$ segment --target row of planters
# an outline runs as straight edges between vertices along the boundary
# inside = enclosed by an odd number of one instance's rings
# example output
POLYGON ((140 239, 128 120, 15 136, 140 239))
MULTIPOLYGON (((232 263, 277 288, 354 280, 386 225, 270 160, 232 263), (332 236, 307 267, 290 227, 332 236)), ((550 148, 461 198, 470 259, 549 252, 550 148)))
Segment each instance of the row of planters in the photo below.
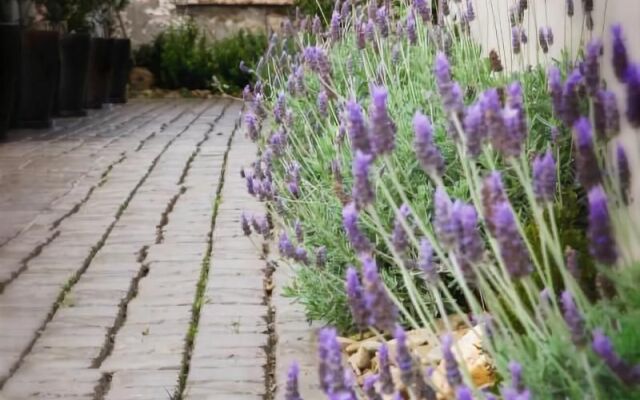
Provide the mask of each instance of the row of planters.
MULTIPOLYGON (((28 18, 29 8, 20 3, 18 21, 12 20, 11 13, 4 10, 0 24, 0 57, 3 61, 0 65, 0 139, 5 139, 9 128, 47 128, 51 126, 53 117, 77 117, 86 115, 85 109, 97 109, 108 103, 125 103, 127 98, 127 86, 131 48, 130 39, 94 37, 88 32, 97 30, 88 17, 95 14, 99 3, 86 4, 57 1, 50 4, 38 3, 31 7, 34 17, 28 18)), ((103 30, 102 35, 110 35, 110 30, 103 30)), ((114 11, 101 9, 102 13, 114 11)))

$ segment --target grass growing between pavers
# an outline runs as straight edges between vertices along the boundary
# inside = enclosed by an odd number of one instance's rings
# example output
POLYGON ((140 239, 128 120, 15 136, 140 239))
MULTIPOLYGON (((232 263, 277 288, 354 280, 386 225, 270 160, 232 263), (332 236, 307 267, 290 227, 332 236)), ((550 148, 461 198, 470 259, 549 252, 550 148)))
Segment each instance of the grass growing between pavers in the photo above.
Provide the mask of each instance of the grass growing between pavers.
MULTIPOLYGON (((185 349, 183 355, 182 366, 175 391, 169 398, 173 400, 181 400, 183 399, 190 368, 191 359, 199 324, 202 306, 206 302, 205 295, 211 264, 211 255, 213 247, 213 239, 219 207, 222 202, 222 192, 224 185, 227 168, 228 156, 238 127, 236 124, 227 142, 222 164, 219 181, 216 190, 216 196, 213 206, 211 221, 211 226, 208 237, 207 249, 201 265, 201 273, 199 278, 192 308, 192 319, 185 340, 185 349)), ((216 122, 223 118, 226 112, 227 106, 215 121, 216 122)), ((180 182, 185 178, 183 177, 180 182)))

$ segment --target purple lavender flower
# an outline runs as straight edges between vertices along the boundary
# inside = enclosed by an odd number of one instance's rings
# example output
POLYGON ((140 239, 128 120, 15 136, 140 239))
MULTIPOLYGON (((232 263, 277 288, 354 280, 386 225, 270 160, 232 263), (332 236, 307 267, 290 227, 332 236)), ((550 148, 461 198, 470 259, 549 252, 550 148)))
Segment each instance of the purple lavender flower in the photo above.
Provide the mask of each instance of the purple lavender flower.
POLYGON ((401 222, 401 218, 407 221, 410 213, 409 207, 405 204, 403 204, 398 211, 398 214, 394 223, 391 240, 395 250, 399 253, 404 253, 409 244, 408 239, 407 233, 404 228, 401 222))
POLYGON ((379 376, 378 378, 381 385, 381 392, 386 395, 390 395, 394 393, 395 387, 393 382, 391 373, 390 368, 390 364, 388 348, 384 342, 378 350, 379 372, 379 376))
POLYGON ((589 42, 586 48, 586 52, 584 64, 584 74, 586 86, 590 95, 594 96, 598 91, 600 84, 600 67, 599 58, 602 51, 602 42, 598 39, 594 39, 589 42))
POLYGON ((245 179, 246 183, 247 191, 250 195, 255 196, 256 194, 255 188, 253 184, 254 180, 252 176, 248 175, 247 175, 245 179))
POLYGON ((473 392, 467 387, 463 385, 460 385, 460 386, 456 388, 456 400, 473 400, 473 392))
POLYGON ((387 154, 392 152, 395 146, 395 140, 396 128, 395 124, 391 119, 388 113, 387 99, 388 93, 384 87, 373 87, 372 92, 372 102, 369 109, 370 126, 372 150, 377 155, 387 154))
POLYGON ((397 326, 394 333, 394 337, 396 341, 396 362, 400 371, 400 377, 403 384, 407 387, 411 387, 415 384, 416 372, 414 368, 414 359, 408 346, 406 333, 404 331, 401 326, 397 326))
POLYGON ((520 40, 522 44, 527 44, 528 42, 528 37, 525 31, 523 30, 521 30, 521 36, 520 40))
POLYGON ((288 236, 285 232, 280 233, 279 244, 279 250, 280 254, 282 257, 293 258, 295 255, 295 249, 288 236))
POLYGON ((376 23, 378 26, 379 31, 382 37, 388 37, 389 33, 389 22, 387 9, 384 6, 379 8, 376 12, 376 23))
POLYGON ((501 103, 500 96, 495 88, 490 88, 482 93, 478 102, 481 108, 482 114, 484 121, 484 126, 490 133, 490 138, 492 145, 498 149, 502 144, 506 136, 506 132, 501 103))
POLYGON ((444 170, 444 160, 440 152, 433 142, 433 129, 429 118, 417 111, 413 119, 413 127, 415 135, 414 144, 417 159, 425 172, 433 176, 441 176, 444 170))
POLYGON ((579 180, 583 187, 587 190, 600 183, 601 179, 601 175, 594 149, 593 137, 590 123, 586 117, 581 117, 574 125, 576 156, 577 171, 579 180))
POLYGON ((610 339, 606 336, 602 330, 597 329, 593 331, 592 349, 621 381, 627 385, 637 385, 640 381, 640 364, 634 366, 621 358, 615 351, 610 339))
POLYGON ((321 246, 316 249, 316 267, 320 269, 322 269, 326 266, 327 258, 327 249, 325 246, 321 246))
POLYGON ((318 342, 319 370, 320 384, 323 391, 329 396, 335 395, 350 391, 345 382, 345 372, 342 363, 342 357, 340 347, 337 338, 336 330, 332 328, 324 328, 319 331, 318 342))
POLYGON ((503 109, 502 114, 504 125, 504 134, 500 141, 497 136, 492 137, 492 146, 502 153, 505 157, 517 157, 522 151, 527 132, 523 128, 522 120, 523 120, 522 110, 508 106, 503 109))
POLYGON ((300 395, 298 387, 298 382, 299 368, 298 364, 295 362, 291 364, 291 365, 288 371, 285 390, 285 400, 302 400, 302 397, 300 395))
POLYGON ((579 88, 582 83, 583 77, 579 69, 575 68, 567 78, 563 89, 562 100, 562 121, 568 126, 572 126, 580 116, 580 101, 579 88))
POLYGON ((341 33, 340 29, 341 17, 339 12, 335 11, 333 11, 330 23, 330 27, 331 39, 335 42, 339 41, 340 39, 341 33))
POLYGON ((300 197, 300 191, 298 182, 292 180, 287 183, 287 185, 288 189, 291 195, 296 199, 300 197))
POLYGON ((499 247, 501 257, 509 274, 514 280, 529 275, 532 271, 530 256, 516 225, 516 218, 510 205, 506 200, 493 206, 492 222, 495 230, 495 237, 499 247))
POLYGON ((566 0, 566 8, 567 16, 572 17, 573 17, 574 13, 574 4, 573 0, 566 0))
POLYGON ((256 141, 259 135, 259 131, 257 117, 252 111, 247 111, 244 116, 244 121, 247 128, 247 135, 252 141, 256 141))
POLYGON ((616 160, 618 176, 619 183, 622 196, 624 203, 627 204, 631 182, 631 174, 628 159, 624 148, 622 144, 618 141, 616 148, 616 160))
POLYGON ((628 55, 624 39, 621 25, 617 24, 612 26, 611 30, 613 38, 612 53, 612 62, 615 74, 620 82, 624 82, 626 78, 625 74, 629 65, 628 55))
POLYGON ((629 122, 634 128, 640 127, 640 65, 634 64, 628 67, 625 75, 626 89, 626 115, 629 122))
POLYGON ((367 39, 371 42, 375 42, 375 25, 374 20, 370 18, 367 22, 365 26, 365 35, 367 39))
POLYGON ((347 271, 346 276, 346 286, 347 302, 351 311, 351 314, 356 325, 361 332, 365 331, 368 327, 370 314, 365 301, 364 291, 356 270, 354 267, 350 266, 347 271))
POLYGON ((539 44, 544 54, 548 53, 549 48, 549 44, 547 40, 547 36, 546 31, 544 27, 539 27, 538 38, 539 44))
POLYGON ((446 375, 447 381, 449 385, 453 388, 457 387, 462 384, 462 376, 460 372, 458 367, 458 363, 454 354, 452 350, 453 344, 453 337, 449 332, 441 337, 442 354, 445 365, 446 375))
POLYGON ((441 52, 437 53, 434 65, 434 73, 439 93, 442 98, 444 110, 450 113, 460 113, 463 109, 462 93, 458 84, 452 81, 449 62, 445 54, 441 52))
POLYGON ((551 96, 552 104, 554 113, 557 118, 562 118, 563 112, 562 103, 563 105, 563 90, 560 70, 556 66, 551 66, 548 71, 548 89, 551 96))
POLYGON ((586 337, 585 333, 584 320, 574 301, 574 300, 570 292, 565 290, 561 294, 561 298, 563 317, 569 330, 572 342, 580 348, 586 344, 586 337))
POLYGON ((508 387, 502 390, 502 394, 505 400, 528 400, 531 398, 531 394, 529 390, 525 388, 522 379, 522 368, 520 364, 513 361, 509 363, 509 369, 511 373, 511 385, 508 387))
POLYGON ((344 207, 342 215, 343 217, 343 225, 350 243, 355 250, 360 254, 368 254, 372 251, 372 246, 370 242, 367 238, 361 231, 358 225, 358 212, 354 203, 351 203, 344 207))
POLYGON ((550 150, 547 150, 544 155, 538 155, 533 162, 533 190, 537 200, 542 203, 552 202, 555 194, 557 180, 556 167, 555 161, 550 150))
POLYGON ((395 305, 389 296, 386 288, 379 274, 374 260, 368 257, 363 260, 363 280, 366 304, 370 312, 369 325, 373 326, 382 331, 392 332, 395 327, 398 316, 398 311, 395 305))
POLYGON ((417 41, 416 22, 413 13, 409 13, 406 20, 406 26, 407 36, 410 44, 414 45, 418 42, 417 41))
MULTIPOLYGON (((439 0, 439 14, 442 14, 438 17, 441 18, 443 17, 441 16, 447 16, 450 14, 450 10, 448 0, 439 0)), ((442 27, 442 25, 439 21, 439 25, 441 25, 442 27)))
POLYGON ((242 211, 241 218, 241 225, 243 233, 246 236, 250 236, 252 232, 251 229, 247 215, 243 212, 242 211))
POLYGON ((451 214, 451 218, 455 227, 456 235, 456 255, 464 275, 472 283, 475 277, 472 270, 473 266, 482 260, 484 252, 484 243, 480 235, 478 228, 478 222, 476 210, 472 205, 457 201, 453 205, 451 214))
POLYGON ((253 101, 253 94, 251 88, 252 87, 248 84, 244 86, 243 93, 243 100, 245 103, 249 103, 253 101))
POLYGON ((442 186, 438 186, 435 191, 434 196, 434 226, 436 235, 441 245, 446 248, 451 248, 456 242, 456 227, 452 217, 452 202, 442 186))
POLYGON ((433 249, 429 241, 425 238, 423 238, 420 243, 419 253, 418 268, 422 271, 424 275, 424 279, 427 284, 434 284, 438 278, 437 271, 433 262, 433 249))
POLYGON ((502 182, 502 177, 498 171, 493 171, 485 178, 482 184, 482 206, 484 210, 485 224, 486 222, 488 230, 495 236, 496 234, 496 227, 494 223, 495 209, 496 205, 503 203, 508 201, 502 182))
POLYGON ((354 151, 359 150, 365 153, 371 153, 371 146, 367 131, 366 123, 363 114, 361 106, 355 100, 349 100, 346 105, 346 114, 348 130, 352 148, 354 151))
POLYGON ((294 230, 297 242, 303 242, 304 240, 304 234, 302 225, 300 221, 298 220, 297 219, 294 225, 294 230))
POLYGON ((594 128, 599 138, 605 140, 619 132, 620 128, 620 117, 615 94, 612 91, 600 89, 596 93, 593 103, 594 107, 594 128))
POLYGON ((353 181, 352 196, 357 207, 361 209, 373 203, 375 199, 375 191, 370 181, 369 176, 370 168, 373 161, 373 155, 363 153, 359 150, 357 150, 353 162, 352 172, 353 174, 353 181))
POLYGON ((468 22, 473 22, 471 21, 475 20, 475 13, 472 0, 467 0, 466 5, 466 18, 468 22))
POLYGON ((617 259, 617 252, 615 240, 612 234, 612 231, 606 195, 601 186, 597 185, 590 189, 588 194, 589 206, 589 218, 588 235, 590 242, 590 254, 600 263, 606 265, 614 265, 617 259))
POLYGON ((350 13, 351 9, 351 5, 349 1, 347 0, 342 4, 342 6, 340 10, 340 15, 341 21, 346 21, 350 13))
POLYGON ((376 390, 375 385, 378 380, 378 375, 368 375, 364 377, 363 387, 363 391, 367 399, 368 400, 383 400, 383 398, 376 390))
POLYGON ((428 5, 426 0, 413 0, 413 7, 416 12, 421 16, 423 23, 427 23, 430 22, 431 18, 431 10, 428 5))
POLYGON ((317 105, 319 113, 321 116, 326 118, 328 115, 328 103, 329 101, 327 93, 325 90, 321 90, 318 95, 317 100, 317 105))
POLYGON ((464 131, 466 138, 467 152, 473 157, 477 157, 481 152, 483 143, 486 137, 487 130, 484 124, 484 118, 482 106, 478 101, 467 108, 465 114, 463 121, 464 131))
POLYGON ((284 130, 277 130, 269 139, 269 144, 273 152, 277 156, 281 156, 284 152, 285 147, 287 138, 286 139, 286 134, 284 130))
POLYGON ((511 34, 511 36, 512 50, 514 54, 519 54, 521 51, 521 44, 520 40, 521 36, 520 33, 520 29, 517 27, 512 27, 511 34))

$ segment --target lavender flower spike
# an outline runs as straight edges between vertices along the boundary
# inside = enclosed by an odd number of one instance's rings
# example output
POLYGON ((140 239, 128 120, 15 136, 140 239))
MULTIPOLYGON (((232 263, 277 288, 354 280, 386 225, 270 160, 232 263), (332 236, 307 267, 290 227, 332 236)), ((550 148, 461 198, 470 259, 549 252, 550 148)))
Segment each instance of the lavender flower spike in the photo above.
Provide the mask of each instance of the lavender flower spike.
POLYGON ((465 114, 463 122, 464 131, 466 138, 467 152, 473 157, 477 157, 481 152, 483 143, 486 137, 487 132, 485 124, 482 105, 478 102, 477 102, 467 108, 465 114))
POLYGON ((383 87, 374 87, 372 90, 372 102, 369 111, 370 122, 371 142, 374 153, 377 155, 387 154, 392 152, 395 146, 395 141, 396 127, 394 123, 391 119, 388 113, 387 99, 388 95, 387 90, 383 87))
POLYGON ((629 122, 634 128, 640 127, 640 65, 634 64, 627 67, 625 82, 626 80, 626 92, 627 96, 626 101, 626 115, 629 122))
POLYGON ((631 174, 628 159, 624 148, 621 143, 618 143, 616 147, 616 158, 617 170, 620 188, 623 200, 627 205, 628 199, 631 182, 631 174))
POLYGON ((340 13, 334 10, 331 18, 330 27, 331 39, 335 42, 339 41, 340 39, 341 33, 340 29, 341 17, 340 13))
POLYGON ((342 215, 343 217, 343 225, 349 240, 354 249, 360 254, 369 254, 372 249, 372 245, 364 234, 360 230, 358 226, 358 212, 354 203, 351 203, 344 207, 342 215))
POLYGON ((346 105, 346 113, 348 132, 353 150, 359 150, 365 153, 371 153, 371 144, 367 132, 367 128, 361 106, 355 100, 349 100, 346 105))
POLYGON ((376 390, 375 385, 378 380, 378 375, 368 375, 364 377, 363 387, 363 391, 365 395, 367 400, 383 400, 383 398, 376 390))
POLYGON ((285 257, 292 258, 295 256, 295 249, 288 236, 285 232, 280 233, 279 244, 279 251, 281 255, 281 256, 285 257))
POLYGON ((433 249, 429 241, 425 238, 423 238, 420 243, 418 265, 419 269, 423 272, 425 281, 429 284, 434 284, 438 276, 437 271, 433 262, 433 249))
POLYGON ((401 326, 397 326, 395 330, 394 336, 396 340, 396 362, 400 371, 400 377, 403 384, 407 387, 412 387, 415 382, 416 374, 414 368, 414 359, 408 346, 406 334, 401 326))
POLYGON ((370 167, 373 160, 373 155, 363 153, 359 150, 357 150, 353 162, 352 170, 353 176, 353 180, 352 196, 358 209, 361 209, 373 203, 375 199, 375 192, 369 178, 370 167))
POLYGON ((509 274, 514 280, 529 275, 532 271, 530 256, 516 225, 516 218, 510 205, 506 200, 493 207, 493 222, 495 230, 495 237, 498 243, 501 257, 509 274))
POLYGON ((241 225, 243 233, 246 237, 251 235, 251 227, 247 216, 246 213, 242 212, 241 217, 241 225))
POLYGON ((446 377, 448 384, 453 388, 454 388, 462 384, 462 376, 459 370, 457 361, 452 349, 453 345, 453 336, 449 333, 448 333, 441 337, 442 352, 444 363, 445 363, 446 377))
POLYGON ((319 366, 320 384, 323 391, 329 396, 335 395, 348 390, 345 384, 345 375, 342 363, 342 357, 340 347, 337 338, 336 330, 332 328, 325 328, 320 330, 318 339, 319 343, 318 346, 319 366))
POLYGON ((388 294, 387 289, 378 273, 377 267, 374 260, 370 258, 363 259, 363 281, 364 285, 366 302, 370 312, 370 324, 380 330, 391 332, 394 330, 398 316, 398 310, 388 294))
POLYGON ((606 336, 602 330, 598 329, 593 332, 592 349, 616 375, 621 381, 627 385, 632 385, 640 383, 640 365, 633 366, 621 358, 614 350, 610 339, 606 336))
POLYGON ((561 78, 561 72, 557 67, 553 66, 549 68, 547 76, 548 76, 548 89, 551 96, 554 114, 557 118, 561 118, 563 114, 562 105, 563 97, 563 90, 561 78))
POLYGON ((598 166, 597 159, 595 154, 592 130, 589 121, 586 117, 581 117, 574 125, 576 156, 576 161, 578 174, 578 178, 583 187, 587 190, 597 185, 601 182, 601 172, 598 166))
POLYGON ((561 300, 564 319, 570 333, 572 342, 579 347, 584 346, 586 342, 585 330, 583 317, 578 309, 570 292, 565 290, 561 294, 561 300))
POLYGON ((572 126, 580 116, 580 112, 579 107, 580 103, 579 94, 579 89, 583 79, 583 77, 579 69, 577 68, 572 71, 567 78, 563 90, 562 99, 561 116, 564 123, 568 126, 572 126))
POLYGON ((533 162, 533 190, 537 200, 542 203, 545 203, 553 201, 556 189, 557 180, 556 167, 555 161, 550 150, 547 150, 546 154, 537 156, 533 162))
POLYGON ((472 268, 482 260, 484 252, 484 242, 480 235, 478 228, 478 222, 476 210, 472 205, 457 201, 453 204, 452 213, 452 219, 455 226, 456 234, 456 253, 461 268, 464 275, 470 282, 475 278, 472 268))
POLYGON ((440 152, 433 142, 433 129, 429 118, 417 111, 413 119, 413 127, 415 135, 414 144, 417 159, 425 172, 433 176, 441 176, 444 170, 444 160, 440 152))
POLYGON ((394 393, 395 389, 390 369, 390 365, 388 349, 386 343, 383 343, 378 351, 379 367, 379 381, 381 385, 381 392, 386 395, 390 395, 394 393))
POLYGON ((599 59, 602 49, 602 42, 598 39, 594 39, 587 44, 584 66, 584 71, 586 86, 591 96, 594 96, 598 91, 600 84, 600 66, 599 59))
POLYGON ((434 192, 434 222, 435 232, 438 239, 443 247, 448 248, 452 247, 455 243, 456 239, 456 228, 452 216, 452 203, 444 188, 439 185, 434 192))
POLYGON ((588 193, 589 207, 589 218, 588 235, 590 242, 590 251, 592 256, 600 263, 606 265, 614 265, 617 259, 617 253, 616 244, 612 232, 606 195, 602 187, 598 185, 592 188, 588 193))
POLYGON ((303 400, 299 393, 298 384, 299 367, 297 363, 293 362, 290 367, 287 376, 284 400, 303 400))
POLYGON ((408 241, 408 236, 406 231, 403 225, 402 226, 401 218, 405 220, 408 224, 408 218, 410 214, 410 210, 407 204, 403 204, 398 211, 394 225, 391 240, 395 250, 400 253, 404 253, 409 244, 408 241))
POLYGON ((509 369, 511 373, 511 385, 503 390, 502 389, 502 394, 505 400, 527 400, 531 399, 531 394, 529 390, 525 388, 522 379, 522 368, 520 364, 513 361, 509 363, 509 369))
POLYGON ((471 390, 467 387, 463 385, 462 385, 457 388, 456 389, 456 400, 473 400, 473 394, 471 390))
POLYGON ((443 106, 446 112, 455 114, 460 113, 463 109, 462 91, 459 85, 452 81, 449 62, 445 54, 440 51, 436 56, 434 67, 434 73, 439 93, 442 98, 443 106))
POLYGON ((621 24, 614 24, 611 29, 613 38, 612 53, 612 62, 615 74, 620 82, 624 82, 626 77, 625 76, 629 63, 627 50, 623 36, 621 24))
POLYGON ((353 319, 360 332, 367 330, 370 314, 365 301, 363 288, 355 268, 351 266, 347 269, 346 278, 346 286, 347 300, 353 319))

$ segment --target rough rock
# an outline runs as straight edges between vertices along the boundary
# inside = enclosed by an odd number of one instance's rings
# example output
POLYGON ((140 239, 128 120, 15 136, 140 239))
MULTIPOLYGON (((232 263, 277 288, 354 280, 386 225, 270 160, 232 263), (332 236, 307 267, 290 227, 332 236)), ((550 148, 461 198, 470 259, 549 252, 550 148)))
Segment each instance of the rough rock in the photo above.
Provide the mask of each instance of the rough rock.
POLYGON ((136 91, 143 91, 151 89, 154 86, 155 78, 152 72, 146 68, 140 67, 134 67, 131 71, 129 75, 129 81, 131 90, 136 91))

